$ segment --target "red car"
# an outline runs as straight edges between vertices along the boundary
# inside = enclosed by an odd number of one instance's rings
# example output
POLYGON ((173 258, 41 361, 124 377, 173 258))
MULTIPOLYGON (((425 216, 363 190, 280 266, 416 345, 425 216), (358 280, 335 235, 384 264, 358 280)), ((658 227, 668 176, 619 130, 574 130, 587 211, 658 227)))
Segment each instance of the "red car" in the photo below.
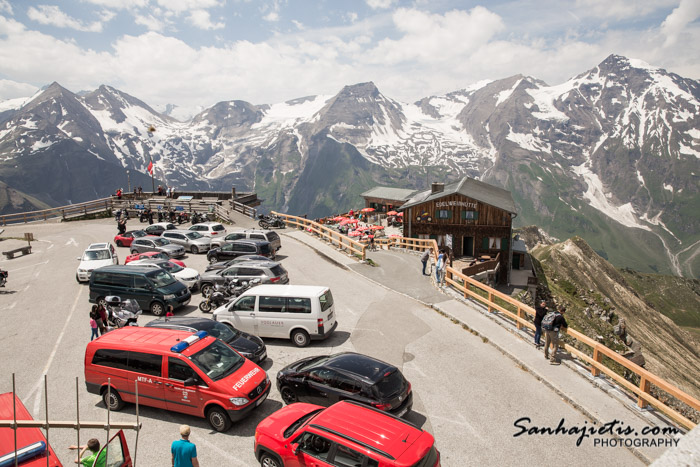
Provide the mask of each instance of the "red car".
POLYGON ((341 401, 327 408, 305 403, 294 403, 279 410, 261 421, 256 428, 254 448, 257 459, 263 467, 297 467, 308 466, 329 467, 334 466, 399 467, 440 467, 440 455, 434 444, 433 436, 407 421, 362 404, 348 401, 341 401))
POLYGON ((143 237, 149 235, 143 230, 131 230, 133 231, 128 231, 123 234, 119 234, 115 235, 114 239, 114 243, 119 247, 130 247, 133 239, 143 237))
POLYGON ((160 252, 145 252, 143 253, 137 253, 129 255, 126 258, 124 264, 134 261, 142 259, 162 259, 169 260, 174 263, 182 267, 186 267, 184 262, 179 260, 170 258, 166 253, 160 252))

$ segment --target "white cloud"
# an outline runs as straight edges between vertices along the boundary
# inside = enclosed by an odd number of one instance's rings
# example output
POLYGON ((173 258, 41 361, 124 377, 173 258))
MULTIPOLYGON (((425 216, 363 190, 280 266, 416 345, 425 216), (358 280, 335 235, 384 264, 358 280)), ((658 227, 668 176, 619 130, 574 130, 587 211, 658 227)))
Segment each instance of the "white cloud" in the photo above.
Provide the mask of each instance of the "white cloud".
POLYGON ((154 16, 149 14, 150 15, 135 15, 134 20, 136 24, 144 26, 150 31, 163 32, 166 28, 167 24, 162 20, 154 16))
POLYGON ((270 22, 275 22, 279 21, 280 17, 278 12, 276 11, 270 11, 269 13, 263 16, 263 20, 270 22))
POLYGON ((291 21, 298 30, 302 31, 306 29, 304 25, 304 24, 299 21, 295 20, 293 20, 291 21))
POLYGON ((390 8, 395 2, 396 4, 396 0, 366 0, 367 5, 371 7, 373 9, 385 9, 390 8))
POLYGON ((696 0, 681 0, 679 6, 673 10, 671 14, 664 21, 661 26, 661 31, 666 37, 665 46, 671 46, 675 44, 687 25, 696 20, 700 15, 700 3, 696 0))
POLYGON ((354 23, 358 18, 358 14, 355 12, 348 12, 347 15, 348 20, 352 23, 354 23))
POLYGON ((107 22, 113 18, 114 14, 106 11, 101 14, 101 20, 88 24, 84 24, 83 22, 71 17, 60 10, 59 6, 49 5, 40 5, 37 7, 30 7, 27 12, 29 18, 42 24, 88 32, 101 32, 103 27, 103 23, 107 22))
POLYGON ((13 10, 11 4, 6 0, 0 0, 0 12, 6 12, 11 15, 13 14, 13 10))
POLYGON ((81 0, 85 2, 111 9, 117 9, 115 10, 123 9, 144 8, 148 7, 150 0, 81 0))
POLYGON ((209 12, 205 10, 192 10, 189 15, 188 20, 192 25, 200 29, 205 30, 213 30, 222 29, 225 27, 225 23, 221 22, 213 23, 210 16, 209 12))
POLYGON ((482 7, 476 7, 468 12, 454 10, 441 15, 428 13, 412 9, 399 9, 393 15, 393 20, 397 30, 404 34, 400 39, 383 39, 369 54, 368 59, 374 63, 394 64, 418 60, 422 62, 443 62, 455 59, 486 44, 498 32, 505 28, 499 16, 482 7))
POLYGON ((0 79, 0 100, 10 99, 24 97, 28 97, 32 95, 37 91, 38 87, 29 84, 16 82, 11 80, 0 79))

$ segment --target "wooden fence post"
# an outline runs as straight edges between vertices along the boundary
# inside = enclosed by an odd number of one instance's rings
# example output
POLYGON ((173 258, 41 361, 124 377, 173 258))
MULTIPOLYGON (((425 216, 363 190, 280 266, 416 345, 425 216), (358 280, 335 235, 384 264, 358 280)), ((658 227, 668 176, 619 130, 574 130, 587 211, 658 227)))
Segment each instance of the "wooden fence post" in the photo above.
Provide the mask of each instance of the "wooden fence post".
MULTIPOLYGON (((596 362, 601 363, 602 361, 602 355, 599 350, 597 346, 596 346, 593 351, 593 358, 596 362)), ((591 369, 591 373, 593 377, 597 377, 600 376, 600 370, 594 366, 592 366, 591 369)))
MULTIPOLYGON (((522 310, 520 306, 518 306, 517 311, 517 316, 522 319, 524 317, 523 314, 522 310)), ((522 323, 518 320, 516 324, 517 329, 520 330, 524 327, 522 323)))
POLYGON ((493 308, 492 308, 491 304, 493 301, 493 296, 492 292, 489 292, 488 294, 488 298, 489 304, 488 309, 489 313, 493 312, 493 308))
MULTIPOLYGON (((643 392, 648 393, 650 392, 650 382, 643 376, 641 376, 640 383, 639 387, 643 392)), ((642 409, 646 408, 648 406, 648 402, 641 397, 638 397, 638 407, 642 409)))

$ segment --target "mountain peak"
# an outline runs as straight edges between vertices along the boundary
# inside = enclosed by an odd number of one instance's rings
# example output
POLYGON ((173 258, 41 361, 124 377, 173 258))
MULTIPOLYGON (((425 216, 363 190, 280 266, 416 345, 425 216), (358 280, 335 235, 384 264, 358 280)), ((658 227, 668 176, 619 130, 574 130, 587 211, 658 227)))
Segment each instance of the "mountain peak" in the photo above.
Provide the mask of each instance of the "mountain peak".
POLYGON ((345 98, 370 97, 374 98, 378 97, 380 94, 379 90, 374 83, 370 81, 371 82, 359 83, 352 85, 347 85, 339 92, 338 97, 345 98))

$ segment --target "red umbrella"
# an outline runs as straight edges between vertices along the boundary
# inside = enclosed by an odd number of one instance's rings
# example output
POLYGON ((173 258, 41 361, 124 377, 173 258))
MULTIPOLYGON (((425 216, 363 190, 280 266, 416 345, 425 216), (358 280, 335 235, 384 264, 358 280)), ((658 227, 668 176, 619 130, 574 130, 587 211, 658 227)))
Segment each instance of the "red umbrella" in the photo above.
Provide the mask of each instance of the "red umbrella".
POLYGON ((357 237, 362 235, 362 232, 358 231, 352 231, 348 233, 348 236, 353 237, 357 237))
POLYGON ((377 225, 373 225, 369 227, 372 230, 380 230, 384 229, 384 226, 377 225))
POLYGON ((347 218, 344 217, 342 216, 337 216, 332 219, 332 220, 336 222, 339 222, 347 218))
POLYGON ((369 229, 369 227, 364 226, 363 226, 356 227, 355 231, 365 231, 369 229))
POLYGON ((365 212, 363 213, 371 212, 375 211, 375 208, 368 207, 363 209, 359 212, 365 212))
POLYGON ((340 223, 341 227, 342 225, 346 225, 352 223, 356 224, 359 222, 358 219, 350 219, 344 218, 340 223))
POLYGON ((402 236, 398 234, 397 234, 391 234, 390 237, 392 237, 397 238, 402 236))
POLYGON ((387 212, 387 215, 392 216, 396 216, 398 213, 397 212, 392 210, 392 211, 387 212))
POLYGON ((396 215, 399 217, 403 217, 404 213, 402 212, 401 212, 396 215))

